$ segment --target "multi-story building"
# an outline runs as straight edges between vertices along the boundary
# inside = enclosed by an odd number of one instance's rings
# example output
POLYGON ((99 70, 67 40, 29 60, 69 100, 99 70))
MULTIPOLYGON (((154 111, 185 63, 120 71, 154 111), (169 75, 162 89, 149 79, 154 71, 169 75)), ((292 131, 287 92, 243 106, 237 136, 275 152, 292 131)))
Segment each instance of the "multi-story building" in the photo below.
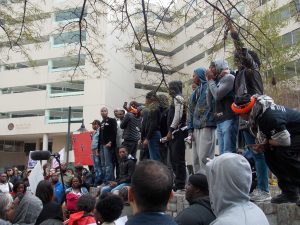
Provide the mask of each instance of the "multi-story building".
MULTIPOLYGON (((1 104, 0 109, 0 166, 25 163, 24 151, 39 149, 50 149, 57 151, 65 147, 67 129, 68 107, 72 106, 71 121, 80 121, 84 119, 87 128, 92 129, 88 125, 90 121, 100 117, 99 110, 101 106, 107 106, 112 114, 113 109, 122 106, 122 102, 134 99, 142 102, 145 92, 154 88, 160 81, 161 76, 159 66, 154 62, 150 62, 146 65, 141 63, 141 53, 139 45, 135 47, 135 57, 117 49, 123 47, 133 39, 131 35, 125 35, 121 42, 119 36, 112 32, 113 26, 104 19, 98 23, 96 27, 99 31, 102 44, 101 52, 105 69, 101 72, 96 69, 87 54, 81 56, 81 60, 78 61, 78 52, 74 47, 79 41, 79 31, 75 27, 60 34, 59 28, 65 23, 78 20, 80 15, 82 2, 79 0, 73 1, 54 0, 45 1, 45 5, 39 3, 46 14, 41 31, 40 47, 36 49, 32 43, 25 45, 31 52, 35 67, 32 67, 32 63, 18 53, 11 53, 10 59, 1 65, 0 100, 1 104), (75 65, 79 65, 79 70, 73 75, 75 65), (82 68, 84 75, 79 72, 82 68)), ((218 24, 214 24, 212 18, 212 8, 200 1, 197 4, 203 4, 202 10, 195 11, 185 19, 175 21, 171 18, 164 18, 164 26, 155 31, 149 28, 149 33, 156 38, 155 51, 163 65, 168 65, 165 71, 167 81, 178 79, 185 81, 190 79, 194 69, 201 66, 205 67, 209 65, 213 51, 216 58, 229 58, 231 53, 223 48, 222 42, 215 43, 215 37, 218 24)), ((295 19, 298 15, 300 1, 283 0, 277 2, 275 11, 277 19, 290 21, 281 31, 283 45, 292 45, 298 42, 300 23, 295 19)), ((298 58, 293 58, 290 63, 282 66, 282 73, 288 76, 298 76, 300 72, 300 62, 298 58)), ((83 31, 82 40, 88 46, 93 46, 94 37, 90 34, 83 31)), ((269 4, 273 4, 274 0, 257 0, 258 10, 269 4)), ((247 7, 243 1, 238 5, 239 12, 247 14, 247 7)), ((149 46, 143 41, 142 51, 144 55, 150 54, 149 46)), ((177 7, 181 6, 182 11, 187 10, 190 6, 178 0, 177 7)), ((71 131, 77 130, 81 124, 71 122, 71 131)), ((89 7, 84 15, 89 20, 89 7)), ((14 3, 14 7, 22 7, 22 3, 14 3)), ((232 16, 240 16, 233 9, 232 16)))

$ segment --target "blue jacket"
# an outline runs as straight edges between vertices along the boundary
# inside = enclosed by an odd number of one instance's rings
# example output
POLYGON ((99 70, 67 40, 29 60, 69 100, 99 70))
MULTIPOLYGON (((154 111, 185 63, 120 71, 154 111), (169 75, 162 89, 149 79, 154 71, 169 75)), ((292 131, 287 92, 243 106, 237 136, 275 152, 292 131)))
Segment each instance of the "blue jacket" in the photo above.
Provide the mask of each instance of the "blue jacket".
POLYGON ((201 129, 207 127, 216 127, 216 123, 214 119, 213 110, 213 103, 209 104, 207 104, 207 102, 206 98, 208 85, 206 80, 205 77, 205 69, 200 67, 194 71, 195 75, 197 75, 198 76, 200 80, 200 84, 197 89, 193 92, 191 97, 190 99, 189 110, 189 114, 188 125, 190 132, 194 129, 201 129))
POLYGON ((54 188, 55 202, 59 204, 63 203, 62 202, 62 200, 64 193, 64 191, 62 183, 58 181, 55 185, 54 188))

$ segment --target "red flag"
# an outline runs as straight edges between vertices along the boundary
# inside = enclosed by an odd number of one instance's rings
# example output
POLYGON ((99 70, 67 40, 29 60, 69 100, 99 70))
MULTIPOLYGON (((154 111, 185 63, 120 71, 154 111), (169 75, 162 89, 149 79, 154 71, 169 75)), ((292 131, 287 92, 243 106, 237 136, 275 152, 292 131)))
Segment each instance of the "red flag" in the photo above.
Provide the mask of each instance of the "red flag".
POLYGON ((89 132, 85 132, 85 133, 76 134, 72 134, 72 141, 74 152, 75 161, 75 165, 81 164, 82 165, 93 165, 92 157, 91 142, 91 137, 89 132))

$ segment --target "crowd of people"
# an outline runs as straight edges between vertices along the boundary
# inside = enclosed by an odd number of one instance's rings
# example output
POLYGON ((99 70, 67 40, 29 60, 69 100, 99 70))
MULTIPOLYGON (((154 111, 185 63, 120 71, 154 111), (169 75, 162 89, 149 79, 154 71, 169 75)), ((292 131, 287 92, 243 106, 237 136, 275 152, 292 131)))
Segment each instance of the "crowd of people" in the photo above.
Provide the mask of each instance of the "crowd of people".
POLYGON ((253 202, 270 201, 275 204, 286 203, 299 203, 300 177, 300 112, 275 104, 272 98, 263 94, 263 82, 259 71, 260 61, 256 53, 244 47, 234 27, 228 21, 227 25, 235 47, 234 61, 237 70, 233 73, 230 69, 227 61, 218 59, 211 62, 208 69, 201 67, 194 70, 191 96, 186 100, 182 93, 183 85, 181 81, 173 81, 168 84, 169 96, 151 91, 147 93, 144 104, 133 101, 129 103, 125 102, 123 108, 114 110, 115 118, 109 117, 107 108, 103 107, 100 112, 102 120, 95 119, 92 123, 91 145, 93 165, 89 170, 78 164, 74 170, 63 163, 60 168, 50 169, 44 165, 44 180, 39 183, 35 193, 31 192, 28 180, 29 171, 21 175, 16 168, 9 168, 0 176, 0 224, 115 224, 121 215, 126 215, 127 225, 144 224, 168 225, 219 224, 262 224, 269 224, 264 214, 253 202), (185 191, 186 199, 190 205, 174 218, 165 214, 167 204, 173 193, 185 191), (277 178, 281 194, 272 198, 269 189, 269 169, 277 178), (185 158, 186 142, 192 145, 193 159, 192 175, 188 177, 185 158), (245 151, 241 153, 237 151, 240 137, 245 143, 245 151), (90 186, 98 189, 97 197, 89 194, 90 186), (257 184, 253 191, 253 170, 255 170, 257 184), (220 154, 216 155, 216 133, 220 154), (249 156, 255 163, 251 168, 249 156), (140 149, 139 160, 137 156, 137 149, 140 149))

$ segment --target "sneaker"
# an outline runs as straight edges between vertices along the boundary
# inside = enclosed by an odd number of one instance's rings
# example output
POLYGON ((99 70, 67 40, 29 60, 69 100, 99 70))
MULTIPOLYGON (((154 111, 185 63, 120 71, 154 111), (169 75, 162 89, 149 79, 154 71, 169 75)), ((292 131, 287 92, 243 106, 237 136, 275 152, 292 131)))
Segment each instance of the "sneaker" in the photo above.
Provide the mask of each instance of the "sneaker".
POLYGON ((280 194, 276 196, 271 199, 271 203, 277 204, 288 203, 297 203, 297 202, 299 199, 300 198, 296 195, 288 195, 283 193, 281 194, 280 194))
POLYGON ((258 194, 258 190, 260 189, 255 189, 249 194, 250 198, 250 199, 258 194))
POLYGON ((250 199, 251 201, 256 202, 261 202, 270 201, 271 199, 271 197, 270 192, 263 191, 261 190, 257 190, 257 192, 253 194, 253 195, 250 199))

